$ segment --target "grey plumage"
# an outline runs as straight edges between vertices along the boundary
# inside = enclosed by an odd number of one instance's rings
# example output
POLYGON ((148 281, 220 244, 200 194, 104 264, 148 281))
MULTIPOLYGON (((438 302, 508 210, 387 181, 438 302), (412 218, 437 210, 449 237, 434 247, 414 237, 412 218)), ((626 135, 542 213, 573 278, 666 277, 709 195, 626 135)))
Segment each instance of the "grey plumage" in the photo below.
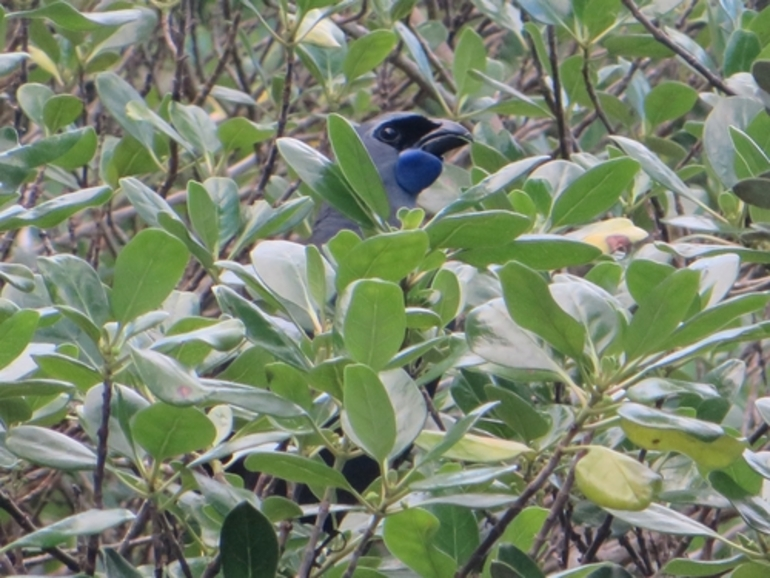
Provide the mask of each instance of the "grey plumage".
MULTIPOLYGON (((357 130, 377 168, 388 196, 391 211, 389 221, 393 225, 397 224, 396 214, 401 207, 412 208, 417 207, 417 196, 438 177, 442 155, 471 141, 471 134, 461 125, 451 121, 434 120, 415 113, 387 113, 358 126, 357 130)), ((360 227, 330 206, 324 205, 319 212, 309 243, 319 245, 326 242, 342 229, 350 229, 360 233, 360 227)))

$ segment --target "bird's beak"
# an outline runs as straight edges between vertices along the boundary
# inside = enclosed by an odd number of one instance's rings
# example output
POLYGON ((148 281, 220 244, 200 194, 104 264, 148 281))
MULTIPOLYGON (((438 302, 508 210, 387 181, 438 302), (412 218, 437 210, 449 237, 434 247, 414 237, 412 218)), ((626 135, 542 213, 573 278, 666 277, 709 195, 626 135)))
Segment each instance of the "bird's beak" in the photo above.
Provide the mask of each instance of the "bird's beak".
POLYGON ((424 136, 415 144, 413 148, 420 149, 433 155, 440 158, 446 153, 450 151, 470 143, 473 141, 471 134, 465 127, 458 123, 452 121, 444 120, 435 122, 439 126, 424 136))

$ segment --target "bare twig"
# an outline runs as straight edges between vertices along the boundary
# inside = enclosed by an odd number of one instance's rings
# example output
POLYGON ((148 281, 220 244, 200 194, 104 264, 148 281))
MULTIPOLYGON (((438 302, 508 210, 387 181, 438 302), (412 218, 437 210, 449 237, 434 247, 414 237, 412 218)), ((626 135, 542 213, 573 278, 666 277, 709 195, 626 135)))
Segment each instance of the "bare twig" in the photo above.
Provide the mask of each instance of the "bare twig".
POLYGON ((736 95, 723 81, 720 77, 716 75, 698 61, 696 57, 676 43, 641 12, 637 5, 631 0, 620 0, 633 15, 636 20, 645 27, 656 40, 671 50, 680 57, 690 66, 700 74, 714 87, 726 94, 731 96, 736 95))
POLYGON ((278 152, 277 143, 278 139, 284 136, 286 128, 291 101, 291 95, 295 55, 294 48, 290 46, 286 48, 286 72, 284 78, 284 84, 282 94, 281 108, 277 123, 276 134, 271 143, 267 158, 258 183, 256 187, 249 196, 248 202, 252 203, 265 193, 264 192, 275 168, 278 152))
MULTIPOLYGON (((5 492, 0 489, 0 508, 9 514, 12 519, 24 530, 29 533, 38 530, 28 517, 5 492)), ((71 571, 76 573, 81 571, 80 565, 76 559, 58 548, 54 547, 50 548, 44 548, 43 550, 65 565, 71 571)))
POLYGON ((362 537, 360 542, 353 553, 347 568, 342 578, 352 578, 361 557, 366 550, 369 542, 373 536, 375 531, 381 520, 381 516, 373 516, 373 517, 369 525, 366 529, 362 537))
POLYGON ((478 567, 508 526, 525 507, 528 502, 545 484, 550 476, 560 463, 564 450, 579 431, 583 422, 575 422, 566 433, 547 463, 533 480, 524 488, 519 497, 491 529, 480 545, 476 548, 467 561, 455 574, 455 578, 465 578, 478 567))

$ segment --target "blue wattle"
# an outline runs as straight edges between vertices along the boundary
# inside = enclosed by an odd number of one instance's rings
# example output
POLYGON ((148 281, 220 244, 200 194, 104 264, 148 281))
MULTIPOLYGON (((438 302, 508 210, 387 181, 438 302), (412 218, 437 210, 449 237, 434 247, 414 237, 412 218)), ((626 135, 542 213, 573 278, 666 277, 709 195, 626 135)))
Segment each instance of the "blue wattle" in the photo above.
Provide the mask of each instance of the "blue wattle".
POLYGON ((441 160, 434 155, 418 149, 412 149, 404 151, 400 154, 395 168, 396 180, 399 185, 410 194, 416 195, 429 186, 434 183, 441 173, 443 166, 441 160))

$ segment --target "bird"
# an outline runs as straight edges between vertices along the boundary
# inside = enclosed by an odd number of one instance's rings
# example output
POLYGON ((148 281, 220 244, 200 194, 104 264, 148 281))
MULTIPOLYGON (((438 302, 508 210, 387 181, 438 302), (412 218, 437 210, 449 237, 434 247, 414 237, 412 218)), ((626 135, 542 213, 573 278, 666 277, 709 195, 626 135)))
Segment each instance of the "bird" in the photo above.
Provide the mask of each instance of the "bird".
MULTIPOLYGON (((398 225, 397 214, 400 208, 416 208, 418 195, 436 181, 443 169, 443 155, 472 142, 471 133, 462 125, 454 121, 428 118, 418 113, 410 112, 393 112, 383 114, 356 127, 357 132, 370 155, 382 180, 390 205, 389 224, 398 225)), ((348 229, 361 233, 361 227, 328 205, 323 205, 315 222, 308 243, 320 246, 328 241, 341 230, 348 229)))

